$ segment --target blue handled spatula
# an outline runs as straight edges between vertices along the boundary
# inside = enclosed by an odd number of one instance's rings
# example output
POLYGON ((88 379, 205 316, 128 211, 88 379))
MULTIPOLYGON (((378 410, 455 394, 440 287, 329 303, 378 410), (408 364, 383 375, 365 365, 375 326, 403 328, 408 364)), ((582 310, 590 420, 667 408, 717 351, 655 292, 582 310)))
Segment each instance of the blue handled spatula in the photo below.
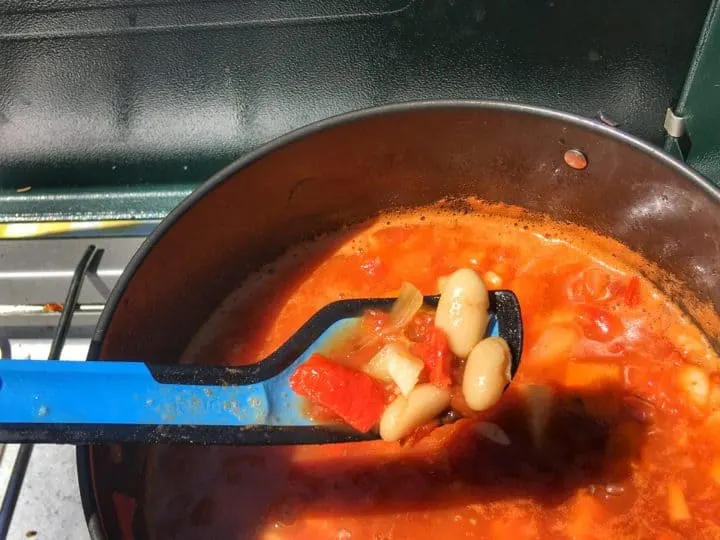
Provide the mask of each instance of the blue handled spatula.
MULTIPOLYGON (((66 444, 141 443, 230 444, 241 445, 313 444, 367 440, 377 438, 375 433, 360 433, 347 426, 336 424, 316 424, 303 413, 304 400, 289 388, 289 376, 315 352, 321 352, 334 336, 349 329, 363 312, 370 308, 389 309, 395 299, 360 299, 337 301, 322 308, 273 354, 253 366, 223 367, 188 365, 162 365, 139 362, 96 361, 84 362, 13 360, 0 360, 0 443, 24 442, 66 444)), ((504 337, 512 351, 512 376, 518 369, 522 347, 522 324, 518 298, 510 291, 491 291, 489 335, 504 337)), ((440 296, 424 297, 425 305, 436 306, 440 296)))

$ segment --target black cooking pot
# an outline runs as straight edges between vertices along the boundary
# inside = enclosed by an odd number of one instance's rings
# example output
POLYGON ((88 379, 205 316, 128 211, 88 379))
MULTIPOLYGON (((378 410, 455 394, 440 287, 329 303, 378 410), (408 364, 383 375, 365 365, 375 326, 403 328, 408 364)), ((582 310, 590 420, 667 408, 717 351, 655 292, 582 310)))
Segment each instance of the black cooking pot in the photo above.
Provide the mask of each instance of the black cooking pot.
MULTIPOLYGON (((395 208, 423 205, 443 199, 469 196, 516 205, 590 228, 620 241, 680 279, 688 291, 716 308, 720 307, 720 193, 697 173, 635 138, 591 120, 529 106, 487 102, 434 102, 394 105, 344 115, 299 130, 273 142, 226 168, 198 189, 165 219, 133 258, 111 296, 97 328, 89 353, 89 359, 151 359, 158 362, 175 363, 196 331, 221 302, 250 273, 299 242, 395 208), (586 169, 569 168, 562 157, 568 149, 579 149, 587 159, 586 169)), ((92 538, 144 538, 148 535, 143 510, 146 448, 137 446, 79 447, 78 466, 83 503, 92 538)), ((679 300, 678 291, 667 290, 667 282, 657 284, 679 300)))

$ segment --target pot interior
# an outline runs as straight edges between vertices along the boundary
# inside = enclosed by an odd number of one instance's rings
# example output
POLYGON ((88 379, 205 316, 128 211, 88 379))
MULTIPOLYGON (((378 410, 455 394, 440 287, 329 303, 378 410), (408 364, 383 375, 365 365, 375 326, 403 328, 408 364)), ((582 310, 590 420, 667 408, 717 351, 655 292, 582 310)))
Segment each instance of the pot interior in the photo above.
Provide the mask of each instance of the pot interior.
MULTIPOLYGON (((209 183, 171 217, 172 226, 152 237, 127 284, 98 330, 91 352, 103 359, 146 359, 166 363, 175 363, 195 333, 226 296, 249 274, 297 243, 392 210, 431 204, 444 198, 460 212, 464 205, 452 200, 468 196, 514 205, 588 228, 618 240, 679 279, 687 291, 717 310, 720 303, 717 269, 720 265, 720 207, 717 193, 690 172, 640 145, 595 124, 527 108, 489 104, 437 104, 392 108, 347 119, 284 141, 226 178, 209 183), (579 171, 568 166, 562 156, 569 149, 579 149, 587 158, 587 167, 579 171)), ((121 537, 120 531, 131 526, 137 539, 145 536, 142 510, 145 452, 141 447, 95 447, 90 450, 91 464, 81 460, 92 468, 96 506, 89 505, 90 516, 98 514, 109 538, 121 537)), ((659 287, 682 301, 676 283, 660 283, 659 287)))

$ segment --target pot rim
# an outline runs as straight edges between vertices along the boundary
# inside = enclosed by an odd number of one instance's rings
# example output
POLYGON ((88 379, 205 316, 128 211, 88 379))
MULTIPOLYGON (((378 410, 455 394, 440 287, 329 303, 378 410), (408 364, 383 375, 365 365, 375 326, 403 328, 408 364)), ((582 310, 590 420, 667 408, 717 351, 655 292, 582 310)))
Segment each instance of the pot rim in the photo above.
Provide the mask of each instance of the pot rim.
MULTIPOLYGON (((118 304, 135 272, 155 245, 180 218, 188 210, 208 193, 231 178, 240 170, 283 147, 318 132, 359 120, 387 114, 438 109, 486 109, 528 114, 554 120, 560 120, 595 133, 618 140, 654 158, 683 176, 710 195, 720 206, 720 190, 699 173, 657 147, 634 136, 594 119, 540 106, 490 100, 424 100, 394 103, 357 110, 336 115, 304 126, 271 140, 255 150, 235 160, 197 187, 170 212, 140 246, 127 265, 108 298, 92 336, 87 360, 93 360, 99 354, 101 345, 118 304)), ((95 540, 105 540, 106 538, 98 512, 92 479, 89 445, 77 446, 76 462, 82 507, 91 537, 95 540)))

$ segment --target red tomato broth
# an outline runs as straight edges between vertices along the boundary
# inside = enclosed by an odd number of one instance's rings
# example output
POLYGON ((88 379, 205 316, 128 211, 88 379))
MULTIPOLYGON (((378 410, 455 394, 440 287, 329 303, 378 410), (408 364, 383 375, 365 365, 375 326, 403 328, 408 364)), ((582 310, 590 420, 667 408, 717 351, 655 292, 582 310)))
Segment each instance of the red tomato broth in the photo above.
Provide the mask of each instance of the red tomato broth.
POLYGON ((437 278, 466 265, 480 273, 495 272, 520 298, 525 330, 525 348, 519 373, 497 406, 477 418, 439 427, 411 445, 379 442, 278 448, 158 448, 151 452, 147 499, 149 523, 153 538, 192 538, 205 537, 295 539, 350 538, 526 538, 675 537, 720 538, 720 484, 713 481, 713 468, 720 460, 720 379, 711 375, 711 398, 700 406, 687 396, 677 372, 688 363, 703 364, 708 371, 717 370, 717 358, 696 328, 645 279, 621 264, 634 255, 613 243, 610 256, 603 239, 579 229, 510 217, 471 215, 450 217, 427 211, 421 220, 415 215, 375 224, 345 235, 337 250, 311 245, 296 248, 312 266, 299 268, 292 252, 273 265, 274 273, 247 283, 221 307, 187 351, 184 362, 206 357, 232 364, 249 363, 268 354, 320 307, 341 297, 395 296, 403 281, 410 281, 425 294, 437 294, 437 278), (540 443, 532 437, 527 385, 543 384, 552 392, 540 443), (690 520, 670 521, 670 483, 680 486, 691 514, 690 520), (498 424, 511 440, 507 447, 487 439, 477 429, 475 421, 498 424), (258 305, 271 307, 260 327, 253 324, 258 305))

